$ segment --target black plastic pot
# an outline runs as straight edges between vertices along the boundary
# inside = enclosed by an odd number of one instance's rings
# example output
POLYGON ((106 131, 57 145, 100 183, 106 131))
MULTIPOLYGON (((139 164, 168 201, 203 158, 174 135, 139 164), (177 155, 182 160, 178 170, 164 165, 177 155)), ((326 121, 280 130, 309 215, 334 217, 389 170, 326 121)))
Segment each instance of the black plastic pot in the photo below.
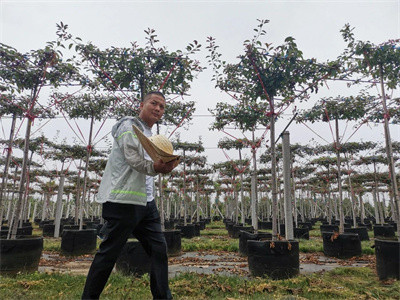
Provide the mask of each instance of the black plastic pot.
POLYGON ((378 276, 380 280, 384 280, 389 278, 393 278, 400 279, 400 242, 393 240, 384 240, 376 239, 375 242, 376 266, 378 276))
POLYGON ((233 226, 237 225, 236 224, 232 222, 228 222, 227 224, 226 222, 226 227, 228 231, 228 234, 231 238, 233 235, 233 226))
POLYGON ((93 253, 96 249, 97 233, 96 229, 85 229, 83 230, 63 230, 62 237, 61 246, 61 250, 62 254, 67 255, 78 255, 89 254, 93 253))
POLYGON ((25 273, 34 272, 38 270, 39 261, 42 253, 43 247, 43 237, 31 237, 27 238, 7 239, 0 239, 0 274, 10 275, 15 274, 19 272, 25 273))
POLYGON ((167 245, 167 250, 168 256, 177 256, 181 255, 181 231, 179 230, 165 230, 164 233, 167 245))
POLYGON ((196 233, 196 229, 194 224, 187 224, 186 226, 182 225, 176 225, 176 229, 182 230, 181 231, 182 237, 187 238, 189 239, 194 237, 196 233))
MULTIPOLYGON (((17 235, 16 233, 17 238, 21 238, 25 237, 27 238, 32 236, 32 232, 33 230, 32 226, 24 226, 26 227, 17 228, 17 235)), ((4 228, 4 230, 2 226, 2 228, 0 231, 0 237, 6 239, 8 234, 9 228, 9 227, 4 228)), ((0 258, 1 260, 1 256, 0 258)))
POLYGON ((200 236, 200 232, 201 226, 199 223, 194 223, 193 226, 194 224, 195 232, 195 236, 200 236))
POLYGON ((173 229, 174 229, 175 225, 174 221, 172 220, 166 220, 164 223, 164 227, 166 230, 173 229))
POLYGON ((375 238, 382 237, 394 237, 395 235, 395 230, 393 226, 387 225, 374 225, 373 228, 374 232, 374 236, 375 238))
POLYGON ((270 233, 260 233, 262 232, 256 233, 258 234, 245 231, 240 231, 239 236, 239 254, 243 256, 248 256, 247 243, 250 240, 256 240, 258 241, 262 239, 272 239, 272 234, 270 233))
POLYGON ((367 227, 359 227, 355 228, 345 228, 344 231, 346 233, 355 233, 359 235, 360 239, 360 241, 364 241, 369 240, 368 232, 367 227))
POLYGON ((127 241, 122 250, 121 253, 116 262, 116 270, 121 273, 125 275, 129 275, 140 276, 146 273, 149 273, 151 268, 151 261, 144 249, 139 241, 127 241))
POLYGON ((39 222, 39 228, 40 228, 42 229, 45 224, 54 224, 54 221, 52 220, 43 220, 39 222))
POLYGON ((260 221, 259 224, 259 228, 262 229, 266 229, 264 230, 271 229, 272 229, 272 222, 266 221, 260 221))
POLYGON ((195 223, 200 225, 200 230, 204 230, 205 228, 205 221, 200 221, 197 223, 195 223))
POLYGON ((322 224, 324 225, 320 225, 320 230, 322 235, 323 232, 331 232, 333 233, 334 231, 337 232, 339 231, 339 226, 337 225, 322 224))
POLYGON ((61 233, 62 235, 62 230, 79 230, 79 225, 63 225, 62 228, 61 233))
POLYGON ((304 239, 309 240, 309 227, 303 227, 301 228, 294 228, 294 237, 298 239, 304 239))
POLYGON ((221 221, 221 217, 219 216, 213 216, 212 219, 214 221, 221 221))
POLYGON ((372 231, 372 224, 370 223, 359 223, 361 222, 357 223, 357 226, 360 227, 366 227, 368 231, 372 231))
MULTIPOLYGON (((43 224, 43 228, 42 226, 43 232, 43 236, 46 237, 54 237, 55 227, 55 225, 53 224, 43 224)), ((59 230, 62 231, 62 230, 63 229, 59 230)))
POLYGON ((232 238, 239 238, 240 234, 240 230, 241 231, 253 232, 253 228, 254 227, 250 226, 234 225, 232 229, 232 238))
POLYGON ((248 264, 251 275, 256 276, 267 276, 273 279, 285 279, 293 277, 299 274, 299 241, 258 241, 250 240, 247 242, 248 254, 248 264))
POLYGON ((314 229, 313 228, 313 224, 310 222, 299 222, 298 224, 298 228, 308 228, 310 230, 314 229))
POLYGON ((348 258, 361 255, 362 251, 360 238, 358 234, 352 233, 346 233, 340 234, 328 232, 322 232, 324 254, 327 256, 339 258, 348 258))

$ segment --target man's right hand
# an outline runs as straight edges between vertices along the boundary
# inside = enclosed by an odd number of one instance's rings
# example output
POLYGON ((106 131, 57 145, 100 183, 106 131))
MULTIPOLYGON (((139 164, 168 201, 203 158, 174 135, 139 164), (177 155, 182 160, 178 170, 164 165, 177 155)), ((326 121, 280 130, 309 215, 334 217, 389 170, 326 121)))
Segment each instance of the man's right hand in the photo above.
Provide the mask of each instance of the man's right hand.
POLYGON ((160 161, 154 162, 154 170, 158 173, 166 174, 171 172, 174 168, 174 161, 173 161, 166 163, 165 164, 162 160, 158 160, 160 161))

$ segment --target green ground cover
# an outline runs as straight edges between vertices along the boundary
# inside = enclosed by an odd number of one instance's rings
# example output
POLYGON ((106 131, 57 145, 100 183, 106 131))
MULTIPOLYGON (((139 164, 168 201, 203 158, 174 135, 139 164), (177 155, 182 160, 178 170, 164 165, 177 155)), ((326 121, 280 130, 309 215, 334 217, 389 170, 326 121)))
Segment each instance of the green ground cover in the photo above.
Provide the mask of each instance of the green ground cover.
MULTIPOLYGON (((291 279, 283 280, 271 280, 267 278, 245 278, 237 276, 223 276, 188 273, 180 275, 170 280, 170 286, 174 299, 400 299, 400 281, 390 281, 380 282, 373 270, 369 268, 338 268, 333 271, 308 275, 301 275, 291 279)), ((0 277, 0 299, 66 299, 71 300, 80 298, 86 276, 74 276, 63 274, 55 274, 35 273, 26 275, 18 275, 14 277, 0 277)), ((102 295, 102 299, 151 299, 148 275, 136 278, 113 273, 110 278, 102 295)))

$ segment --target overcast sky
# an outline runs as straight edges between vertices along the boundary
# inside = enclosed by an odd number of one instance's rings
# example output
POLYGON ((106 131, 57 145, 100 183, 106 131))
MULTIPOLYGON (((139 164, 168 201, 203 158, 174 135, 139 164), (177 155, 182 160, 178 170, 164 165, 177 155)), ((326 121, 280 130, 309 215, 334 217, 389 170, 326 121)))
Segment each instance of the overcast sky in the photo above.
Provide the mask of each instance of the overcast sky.
MULTIPOLYGON (((342 52, 345 46, 339 30, 348 22, 354 27, 355 38, 379 44, 389 39, 396 39, 400 37, 400 1, 257 1, 55 1, 12 1, 0 0, 0 41, 14 47, 21 52, 44 47, 46 42, 55 39, 56 23, 62 22, 69 25, 69 30, 73 35, 81 37, 84 43, 90 41, 103 49, 112 46, 128 47, 131 42, 138 41, 140 45, 144 45, 144 29, 151 28, 156 30, 161 46, 165 46, 171 51, 183 48, 196 38, 203 46, 200 57, 203 67, 208 67, 205 57, 207 53, 205 48, 207 36, 214 37, 224 60, 237 63, 236 56, 243 53, 243 41, 253 36, 253 30, 258 24, 257 19, 269 19, 270 23, 265 28, 268 34, 261 40, 279 46, 288 35, 294 37, 305 58, 316 58, 320 61, 333 60, 342 52)), ((193 82, 188 100, 197 101, 195 116, 189 131, 178 129, 182 140, 195 143, 201 135, 210 163, 227 160, 222 151, 216 147, 218 140, 227 135, 208 131, 212 119, 209 115, 208 108, 213 108, 217 102, 226 101, 235 102, 226 95, 216 90, 211 80, 212 72, 209 68, 193 82)), ((302 125, 293 124, 289 129, 292 143, 311 144, 326 144, 323 140, 302 125)), ((371 140, 383 142, 383 126, 364 125, 349 141, 371 140)), ((310 105, 321 97, 352 94, 343 82, 328 82, 328 87, 322 88, 319 94, 311 98, 310 105)), ((56 120, 43 127, 45 135, 54 135, 56 129, 61 130, 60 136, 71 137, 73 133, 62 120, 56 120)), ((332 136, 327 123, 309 126, 328 141, 332 143, 332 136)), ((288 122, 290 115, 278 120, 277 134, 279 134, 288 122)), ((399 125, 391 127, 393 140, 400 141, 400 130, 399 125)), ((98 137, 105 135, 115 121, 111 119, 102 130, 98 137)), ((345 133, 345 141, 354 130, 350 124, 345 133)), ((2 128, 7 132, 8 120, 2 120, 2 128)), ((241 133, 231 130, 230 133, 238 137, 243 137, 241 133)), ((232 159, 238 158, 234 152, 228 152, 232 159)), ((165 128, 164 133, 170 132, 175 128, 165 128)), ((392 97, 400 97, 399 92, 395 91, 392 97)), ((87 126, 82 124, 83 129, 87 131, 87 126)), ((36 122, 34 126, 39 126, 41 122, 36 122)), ((262 134, 264 130, 259 130, 258 135, 262 134)), ((5 138, 1 130, 0 137, 5 138)), ((71 92, 77 90, 71 87, 71 92)), ((289 115, 292 109, 287 109, 289 115)))

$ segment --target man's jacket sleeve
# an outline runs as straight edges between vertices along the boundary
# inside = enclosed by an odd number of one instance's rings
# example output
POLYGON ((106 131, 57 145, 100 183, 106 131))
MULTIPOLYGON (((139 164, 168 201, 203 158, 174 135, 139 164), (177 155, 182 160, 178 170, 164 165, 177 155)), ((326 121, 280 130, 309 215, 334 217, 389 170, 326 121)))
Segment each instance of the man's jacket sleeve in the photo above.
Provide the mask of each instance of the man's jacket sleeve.
POLYGON ((146 160, 142 154, 141 156, 141 151, 144 151, 137 137, 131 127, 129 130, 121 131, 116 138, 116 140, 119 146, 127 164, 138 172, 151 176, 157 175, 154 169, 154 165, 153 161, 146 160))

